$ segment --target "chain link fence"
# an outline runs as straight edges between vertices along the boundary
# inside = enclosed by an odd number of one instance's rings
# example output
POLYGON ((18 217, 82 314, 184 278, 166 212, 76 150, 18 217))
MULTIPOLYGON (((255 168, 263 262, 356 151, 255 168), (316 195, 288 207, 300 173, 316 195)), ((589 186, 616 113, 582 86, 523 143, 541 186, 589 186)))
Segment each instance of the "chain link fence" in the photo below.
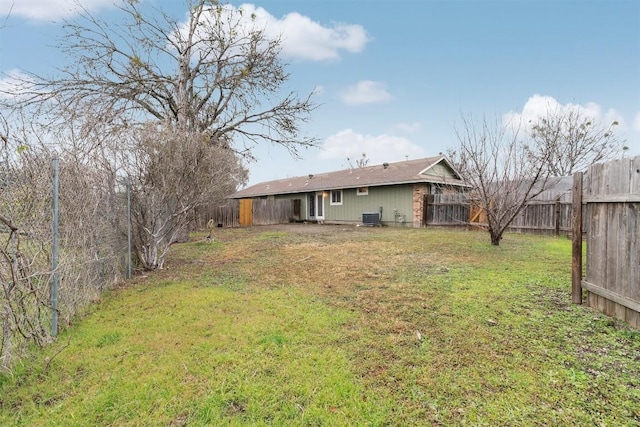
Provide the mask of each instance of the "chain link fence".
POLYGON ((0 369, 9 369, 30 344, 43 345, 52 340, 56 333, 57 325, 52 323, 52 311, 56 316, 62 329, 70 324, 73 318, 89 304, 98 300, 102 292, 124 277, 127 271, 127 202, 125 185, 107 170, 93 167, 90 162, 69 152, 59 153, 59 195, 57 263, 54 264, 53 235, 53 159, 57 155, 45 148, 5 147, 1 150, 0 169, 0 315, 2 326, 0 345, 0 369), (54 312, 51 295, 54 278, 58 288, 58 304, 54 312))

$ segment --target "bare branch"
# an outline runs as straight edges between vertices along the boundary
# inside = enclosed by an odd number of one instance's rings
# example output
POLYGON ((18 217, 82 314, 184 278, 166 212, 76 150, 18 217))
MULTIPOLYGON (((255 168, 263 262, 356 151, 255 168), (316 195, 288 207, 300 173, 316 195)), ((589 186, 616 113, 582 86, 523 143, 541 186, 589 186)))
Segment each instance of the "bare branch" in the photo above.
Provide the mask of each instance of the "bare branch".
POLYGON ((231 6, 199 0, 187 3, 190 11, 186 22, 182 22, 159 10, 143 10, 138 2, 128 2, 120 8, 124 19, 117 24, 101 21, 84 10, 79 19, 66 23, 67 34, 59 47, 72 59, 56 78, 45 78, 30 74, 23 102, 32 104, 55 99, 52 109, 62 104, 83 110, 88 104, 126 116, 127 123, 143 123, 152 120, 170 123, 188 132, 207 132, 215 141, 224 136, 226 140, 245 147, 264 142, 279 144, 296 153, 297 146, 312 146, 318 143, 316 138, 300 136, 298 124, 306 121, 315 107, 310 95, 300 99, 293 91, 283 98, 278 97, 289 77, 280 58, 280 40, 270 38, 242 13, 231 6))
POLYGON ((538 159, 547 159, 548 153, 533 153, 526 140, 522 140, 519 129, 514 130, 497 122, 489 123, 485 117, 478 123, 470 116, 461 118, 462 125, 455 130, 458 142, 456 148, 447 153, 469 185, 473 188, 474 195, 486 215, 487 225, 492 244, 498 245, 505 230, 527 203, 547 188, 549 184, 549 172, 544 161, 538 159))
POLYGON ((550 173, 554 176, 568 176, 575 172, 585 170, 590 164, 620 156, 623 152, 623 141, 619 140, 615 133, 618 122, 604 123, 588 116, 576 109, 559 109, 553 111, 549 110, 546 115, 532 124, 530 133, 537 153, 543 153, 548 156, 547 161, 536 154, 539 161, 545 161, 550 173))

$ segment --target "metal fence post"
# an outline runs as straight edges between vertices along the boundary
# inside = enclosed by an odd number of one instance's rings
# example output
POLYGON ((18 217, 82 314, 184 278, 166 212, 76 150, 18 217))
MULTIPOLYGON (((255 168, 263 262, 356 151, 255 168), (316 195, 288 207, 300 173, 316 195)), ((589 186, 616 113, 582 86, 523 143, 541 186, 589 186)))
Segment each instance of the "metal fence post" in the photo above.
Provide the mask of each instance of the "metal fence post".
POLYGON ((128 241, 127 254, 127 279, 131 278, 132 274, 132 255, 131 232, 131 181, 129 175, 126 181, 127 203, 127 237, 128 241))
POLYGON ((56 338, 58 332, 58 288, 59 284, 58 269, 58 236, 59 208, 58 204, 59 190, 59 162, 58 155, 55 151, 53 154, 53 215, 52 232, 53 236, 52 261, 51 303, 52 316, 51 335, 56 338))

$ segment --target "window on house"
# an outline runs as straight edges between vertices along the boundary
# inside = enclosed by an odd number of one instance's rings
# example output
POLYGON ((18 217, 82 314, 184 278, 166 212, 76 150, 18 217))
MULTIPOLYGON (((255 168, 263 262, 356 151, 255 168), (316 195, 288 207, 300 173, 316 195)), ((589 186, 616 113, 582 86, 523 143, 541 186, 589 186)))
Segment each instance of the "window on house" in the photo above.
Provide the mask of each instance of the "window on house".
POLYGON ((332 190, 331 193, 330 205, 342 205, 342 190, 332 190))
POLYGON ((357 189, 357 195, 360 196, 364 195, 368 195, 368 187, 360 187, 358 188, 357 189))

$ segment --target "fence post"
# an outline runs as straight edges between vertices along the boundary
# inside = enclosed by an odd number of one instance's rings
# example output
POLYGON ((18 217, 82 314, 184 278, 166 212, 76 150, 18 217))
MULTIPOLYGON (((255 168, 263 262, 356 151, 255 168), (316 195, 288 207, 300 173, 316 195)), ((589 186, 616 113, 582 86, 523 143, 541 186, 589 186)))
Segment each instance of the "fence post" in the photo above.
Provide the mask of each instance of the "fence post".
POLYGON ((554 222, 554 236, 558 237, 560 234, 561 216, 560 218, 561 212, 560 197, 557 197, 555 203, 555 211, 554 222))
POLYGON ((126 184, 127 202, 127 276, 126 274, 127 279, 132 278, 132 261, 131 222, 131 181, 129 176, 127 176, 126 184))
POLYGON ((582 290, 581 286, 582 274, 582 207, 583 172, 574 173, 573 179, 572 200, 572 302, 575 304, 582 304, 582 290))
POLYGON ((54 151, 53 156, 53 203, 52 242, 52 266, 51 299, 51 312, 52 316, 51 333, 52 337, 56 337, 58 333, 58 284, 59 280, 58 273, 58 236, 59 208, 58 204, 59 182, 59 163, 58 154, 54 151))
POLYGON ((423 203, 422 222, 423 222, 422 226, 426 228, 428 225, 428 220, 429 200, 429 195, 424 193, 423 198, 423 203))

